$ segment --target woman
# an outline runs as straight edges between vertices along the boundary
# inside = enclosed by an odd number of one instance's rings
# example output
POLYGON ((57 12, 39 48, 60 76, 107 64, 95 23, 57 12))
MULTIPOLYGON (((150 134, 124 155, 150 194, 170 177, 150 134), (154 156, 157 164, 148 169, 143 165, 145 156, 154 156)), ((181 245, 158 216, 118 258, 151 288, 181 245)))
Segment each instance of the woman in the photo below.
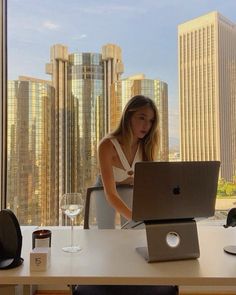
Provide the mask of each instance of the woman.
MULTIPOLYGON (((152 161, 156 159, 159 145, 159 117, 157 109, 154 102, 150 98, 140 95, 136 95, 127 104, 123 112, 118 128, 113 132, 104 138, 100 143, 98 150, 101 177, 97 180, 97 185, 103 185, 106 197, 111 206, 124 217, 129 220, 131 219, 131 209, 123 202, 118 193, 116 188, 116 184, 133 184, 134 170, 135 163, 139 161, 152 161)), ((73 293, 75 295, 111 295, 109 294, 118 295, 145 295, 178 295, 178 287, 174 286, 130 286, 122 285, 116 286, 102 285, 100 286, 76 286, 73 293)))
POLYGON ((129 100, 124 110, 119 124, 117 129, 104 138, 102 140, 99 145, 98 152, 99 163, 102 183, 104 187, 106 197, 111 206, 119 213, 128 220, 130 220, 132 213, 130 208, 121 200, 116 188, 116 184, 133 184, 135 163, 139 161, 152 161, 156 159, 159 146, 159 115, 154 102, 149 98, 138 94, 129 100))

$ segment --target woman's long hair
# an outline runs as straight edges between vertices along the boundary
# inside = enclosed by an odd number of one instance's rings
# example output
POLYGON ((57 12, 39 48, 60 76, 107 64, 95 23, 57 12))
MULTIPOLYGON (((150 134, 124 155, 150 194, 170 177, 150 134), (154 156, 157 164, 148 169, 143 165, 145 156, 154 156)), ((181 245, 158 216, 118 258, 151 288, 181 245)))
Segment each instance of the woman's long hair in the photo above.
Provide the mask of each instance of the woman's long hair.
POLYGON ((144 138, 140 139, 142 146, 142 150, 143 152, 142 157, 143 161, 151 161, 156 160, 159 150, 160 133, 159 128, 159 116, 158 111, 155 104, 153 100, 149 98, 142 95, 136 95, 129 100, 125 107, 120 120, 118 127, 114 131, 110 133, 110 136, 119 137, 123 138, 122 142, 127 148, 131 153, 131 145, 133 137, 133 134, 131 126, 131 119, 134 113, 143 107, 149 107, 153 110, 154 114, 154 119, 151 128, 144 138))

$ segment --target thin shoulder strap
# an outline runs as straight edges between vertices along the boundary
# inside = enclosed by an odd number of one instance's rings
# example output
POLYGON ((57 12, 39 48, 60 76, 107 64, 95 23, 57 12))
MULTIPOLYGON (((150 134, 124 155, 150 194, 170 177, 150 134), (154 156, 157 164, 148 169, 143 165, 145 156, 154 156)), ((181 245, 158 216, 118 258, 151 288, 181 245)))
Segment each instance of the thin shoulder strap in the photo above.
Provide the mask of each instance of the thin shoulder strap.
POLYGON ((112 138, 110 139, 114 146, 116 150, 122 164, 125 170, 130 170, 130 168, 131 168, 127 159, 117 139, 116 138, 112 138))
POLYGON ((131 167, 134 172, 135 163, 141 161, 140 156, 140 145, 139 143, 134 159, 131 167))

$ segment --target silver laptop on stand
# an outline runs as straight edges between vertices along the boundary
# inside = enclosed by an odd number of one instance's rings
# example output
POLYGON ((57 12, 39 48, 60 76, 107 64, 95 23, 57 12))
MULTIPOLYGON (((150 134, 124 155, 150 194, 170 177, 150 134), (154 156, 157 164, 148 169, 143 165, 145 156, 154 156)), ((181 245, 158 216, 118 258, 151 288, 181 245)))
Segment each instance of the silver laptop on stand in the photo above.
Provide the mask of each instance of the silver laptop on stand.
POLYGON ((198 162, 142 162, 136 163, 135 169, 132 214, 133 221, 142 221, 145 223, 147 242, 147 246, 137 248, 138 252, 147 259, 148 262, 198 258, 200 255, 197 230, 195 218, 203 217, 206 218, 214 215, 220 163, 219 161, 200 161, 198 162))

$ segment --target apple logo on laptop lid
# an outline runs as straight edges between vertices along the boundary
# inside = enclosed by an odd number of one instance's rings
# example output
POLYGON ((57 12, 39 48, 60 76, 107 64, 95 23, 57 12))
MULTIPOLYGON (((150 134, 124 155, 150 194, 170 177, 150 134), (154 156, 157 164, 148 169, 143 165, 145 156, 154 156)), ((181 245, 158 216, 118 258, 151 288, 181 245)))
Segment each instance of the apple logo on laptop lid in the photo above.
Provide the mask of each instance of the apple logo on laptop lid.
POLYGON ((181 191, 180 187, 181 186, 178 185, 174 186, 172 191, 174 195, 180 195, 181 191))

